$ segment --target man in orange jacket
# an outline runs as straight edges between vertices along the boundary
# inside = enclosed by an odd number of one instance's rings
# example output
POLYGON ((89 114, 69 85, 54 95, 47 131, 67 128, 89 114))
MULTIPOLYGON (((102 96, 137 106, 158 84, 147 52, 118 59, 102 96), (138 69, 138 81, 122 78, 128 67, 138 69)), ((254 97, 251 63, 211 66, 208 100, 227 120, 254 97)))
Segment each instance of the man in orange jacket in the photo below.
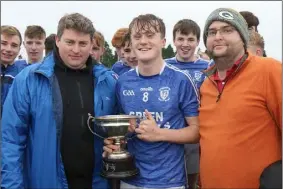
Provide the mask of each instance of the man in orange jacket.
POLYGON ((200 144, 201 148, 200 167, 200 173, 202 188, 259 188, 259 183, 260 175, 266 167, 282 158, 281 152, 282 148, 281 142, 282 122, 282 86, 281 82, 282 68, 282 64, 275 59, 255 56, 247 52, 248 34, 248 29, 246 21, 237 11, 231 9, 221 8, 212 12, 207 19, 204 30, 204 43, 209 53, 216 64, 206 71, 207 78, 200 88, 201 104, 199 117, 200 123, 200 144))

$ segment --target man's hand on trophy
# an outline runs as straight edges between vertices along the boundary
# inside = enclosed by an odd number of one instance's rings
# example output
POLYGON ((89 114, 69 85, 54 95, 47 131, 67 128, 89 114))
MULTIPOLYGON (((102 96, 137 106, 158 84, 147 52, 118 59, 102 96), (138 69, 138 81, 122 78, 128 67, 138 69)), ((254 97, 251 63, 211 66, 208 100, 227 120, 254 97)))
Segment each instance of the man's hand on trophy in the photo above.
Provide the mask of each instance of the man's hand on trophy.
POLYGON ((137 137, 142 140, 151 142, 155 142, 160 141, 160 130, 161 130, 157 125, 157 124, 155 120, 149 111, 146 109, 145 111, 146 119, 140 122, 139 127, 135 129, 136 134, 137 132, 137 137))
MULTIPOLYGON (((120 150, 120 146, 115 145, 114 143, 114 139, 106 138, 108 139, 104 139, 104 145, 103 149, 104 151, 102 155, 104 157, 109 156, 107 155, 114 152, 112 151, 119 150, 120 150)), ((122 140, 120 141, 122 146, 126 144, 125 140, 122 140)))
POLYGON ((128 131, 132 133, 133 132, 135 131, 136 127, 137 124, 135 119, 132 119, 128 122, 130 122, 130 126, 128 127, 128 131))
POLYGON ((102 156, 105 157, 109 154, 116 150, 119 150, 119 146, 115 145, 114 144, 114 139, 104 139, 104 144, 105 146, 103 148, 104 152, 103 152, 102 156))

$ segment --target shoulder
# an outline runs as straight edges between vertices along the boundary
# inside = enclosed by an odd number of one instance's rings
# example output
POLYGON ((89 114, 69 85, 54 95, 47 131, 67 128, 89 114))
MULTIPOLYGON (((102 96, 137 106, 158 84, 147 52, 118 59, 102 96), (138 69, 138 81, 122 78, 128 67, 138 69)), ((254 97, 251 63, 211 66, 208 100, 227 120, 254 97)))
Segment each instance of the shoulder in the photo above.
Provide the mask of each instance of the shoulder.
POLYGON ((166 70, 164 71, 168 72, 166 74, 172 78, 174 78, 174 81, 186 81, 191 82, 193 81, 191 76, 190 75, 186 70, 182 70, 172 65, 168 64, 166 66, 166 70))
POLYGON ((176 63, 176 59, 177 58, 174 57, 170 58, 164 59, 165 62, 169 64, 173 64, 176 63))
POLYGON ((137 77, 136 70, 137 69, 130 69, 130 70, 119 76, 118 81, 118 83, 125 82, 125 81, 129 81, 133 80, 134 77, 137 77))

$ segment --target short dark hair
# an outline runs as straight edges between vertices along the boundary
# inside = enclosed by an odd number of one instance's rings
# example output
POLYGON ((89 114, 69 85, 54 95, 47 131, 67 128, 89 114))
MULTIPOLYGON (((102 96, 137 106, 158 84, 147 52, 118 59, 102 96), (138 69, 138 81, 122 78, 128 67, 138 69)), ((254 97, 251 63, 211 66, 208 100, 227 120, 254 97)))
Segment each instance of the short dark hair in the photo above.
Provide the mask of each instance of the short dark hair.
POLYGON ((166 33, 166 29, 163 20, 156 16, 152 14, 146 14, 142 15, 138 15, 140 16, 134 18, 131 22, 129 26, 129 30, 130 34, 131 34, 133 27, 136 25, 139 31, 138 32, 142 31, 143 30, 147 30, 152 27, 155 31, 155 32, 159 32, 161 33, 161 37, 164 38, 166 33))
POLYGON ((255 16, 252 12, 248 11, 242 11, 240 12, 239 12, 244 18, 246 21, 248 25, 248 29, 249 28, 253 26, 255 26, 256 30, 257 31, 258 31, 257 28, 259 24, 259 20, 257 16, 255 16))
POLYGON ((73 30, 87 34, 91 35, 90 36, 91 41, 93 41, 93 37, 95 32, 95 29, 91 20, 88 18, 79 13, 75 13, 71 14, 68 14, 62 17, 59 21, 57 29, 57 37, 60 39, 62 36, 65 29, 73 29, 73 30))
POLYGON ((44 29, 41 26, 37 25, 30 25, 29 27, 28 25, 25 31, 24 36, 30 38, 37 38, 42 39, 46 37, 46 33, 44 29))
POLYGON ((176 32, 180 31, 179 32, 184 35, 189 35, 191 32, 194 35, 196 35, 198 42, 200 39, 200 28, 198 24, 194 21, 189 19, 183 19, 179 21, 175 24, 175 25, 173 29, 173 40, 174 40, 176 36, 176 32))
POLYGON ((56 34, 50 34, 45 40, 45 54, 47 54, 51 51, 52 51, 55 44, 55 40, 56 34))

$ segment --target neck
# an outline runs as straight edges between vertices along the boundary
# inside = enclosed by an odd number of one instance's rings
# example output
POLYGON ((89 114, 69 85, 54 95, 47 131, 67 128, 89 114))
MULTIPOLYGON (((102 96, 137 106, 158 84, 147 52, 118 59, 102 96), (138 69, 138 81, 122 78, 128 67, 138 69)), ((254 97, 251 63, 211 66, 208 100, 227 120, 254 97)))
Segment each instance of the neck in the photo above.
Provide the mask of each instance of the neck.
POLYGON ((151 61, 145 62, 139 61, 138 64, 138 69, 140 74, 144 76, 151 76, 156 75, 160 73, 164 65, 164 61, 161 56, 156 59, 151 61))
POLYGON ((242 57, 245 53, 244 49, 242 50, 238 53, 234 55, 222 57, 214 57, 214 60, 217 70, 221 72, 226 71, 232 67, 234 63, 242 57))
POLYGON ((1 62, 1 66, 2 64, 6 69, 7 66, 12 65, 15 63, 13 62, 1 62))
POLYGON ((181 62, 193 62, 198 59, 197 58, 195 55, 193 55, 187 58, 183 58, 178 54, 177 53, 176 58, 177 60, 181 62))
POLYGON ((28 64, 31 64, 39 62, 43 59, 41 58, 37 60, 28 59, 28 64))

